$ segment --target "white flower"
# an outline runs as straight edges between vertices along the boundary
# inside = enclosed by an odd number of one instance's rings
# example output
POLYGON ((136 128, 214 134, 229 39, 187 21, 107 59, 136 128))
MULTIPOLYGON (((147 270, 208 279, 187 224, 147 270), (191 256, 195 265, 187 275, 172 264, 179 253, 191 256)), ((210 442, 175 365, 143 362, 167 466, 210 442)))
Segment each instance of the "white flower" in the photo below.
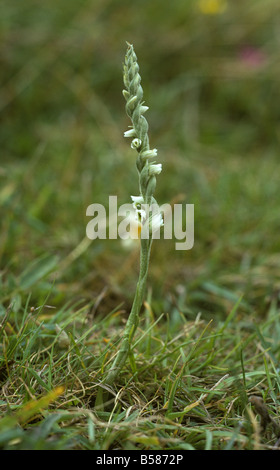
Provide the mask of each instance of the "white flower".
POLYGON ((162 169, 162 164, 150 164, 149 167, 149 174, 150 176, 155 175, 157 175, 161 173, 162 169))
POLYGON ((142 152, 141 151, 141 156, 144 158, 153 158, 157 156, 157 150, 156 148, 151 150, 150 150, 142 152))
POLYGON ((143 204, 144 202, 144 200, 142 196, 131 196, 131 198, 133 202, 133 206, 136 207, 136 204, 143 204))
POLYGON ((134 129, 135 128, 128 130, 124 132, 124 137, 135 137, 136 135, 136 133, 134 129))
POLYGON ((131 143, 131 148, 133 149, 137 149, 141 146, 142 142, 141 139, 137 138, 135 138, 131 143))
POLYGON ((136 212, 135 216, 136 220, 141 221, 142 224, 146 219, 147 217, 147 212, 145 208, 143 196, 131 196, 131 198, 133 202, 133 206, 136 212))
POLYGON ((146 218, 146 212, 145 210, 140 208, 136 208, 136 212, 135 219, 143 224, 145 222, 146 218))
POLYGON ((161 227, 164 225, 162 214, 160 212, 156 212, 158 213, 153 214, 150 219, 149 222, 149 226, 152 233, 156 232, 161 227))

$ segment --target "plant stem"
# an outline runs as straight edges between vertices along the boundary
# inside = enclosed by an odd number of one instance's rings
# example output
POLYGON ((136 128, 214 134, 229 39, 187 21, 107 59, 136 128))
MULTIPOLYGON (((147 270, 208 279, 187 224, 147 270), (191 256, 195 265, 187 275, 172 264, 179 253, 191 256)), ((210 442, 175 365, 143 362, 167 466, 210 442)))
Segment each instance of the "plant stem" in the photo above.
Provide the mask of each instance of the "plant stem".
MULTIPOLYGON (((123 336, 119 350, 111 367, 103 380, 108 386, 114 383, 131 351, 131 346, 133 338, 139 322, 139 315, 145 294, 152 240, 153 227, 150 218, 150 206, 152 202, 156 202, 153 196, 156 185, 156 177, 161 171, 162 164, 155 164, 152 159, 157 155, 157 149, 150 150, 148 134, 148 123, 144 115, 148 109, 142 100, 143 96, 143 90, 140 84, 141 80, 137 58, 132 45, 128 43, 128 49, 125 57, 124 72, 124 80, 125 90, 123 90, 123 94, 126 101, 126 111, 131 120, 132 124, 129 130, 124 133, 125 137, 132 138, 131 147, 138 153, 136 164, 139 177, 139 184, 140 196, 132 197, 137 215, 141 217, 142 228, 141 237, 140 264, 139 276, 133 303, 124 331, 123 336), (143 215, 142 203, 147 209, 144 219, 143 215)), ((162 224, 162 218, 157 216, 158 230, 162 224)), ((99 397, 97 401, 101 403, 103 399, 99 397)))
POLYGON ((135 295, 131 310, 125 328, 121 345, 113 364, 106 377, 105 382, 107 385, 111 385, 115 381, 129 354, 131 349, 131 344, 139 322, 139 313, 142 305, 146 287, 146 283, 148 272, 149 262, 152 242, 152 238, 148 239, 141 239, 140 264, 139 278, 137 283, 135 295))

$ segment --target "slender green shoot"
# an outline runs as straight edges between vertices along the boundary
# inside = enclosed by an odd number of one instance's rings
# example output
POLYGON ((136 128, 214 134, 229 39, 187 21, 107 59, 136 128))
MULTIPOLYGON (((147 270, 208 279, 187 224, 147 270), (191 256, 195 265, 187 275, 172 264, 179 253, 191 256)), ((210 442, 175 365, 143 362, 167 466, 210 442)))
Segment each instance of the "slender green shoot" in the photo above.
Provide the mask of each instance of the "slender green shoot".
POLYGON ((125 363, 127 358, 130 353, 132 341, 139 322, 139 314, 143 301, 145 293, 152 242, 152 233, 160 228, 163 223, 162 217, 160 213, 150 215, 149 210, 152 204, 156 205, 156 201, 153 196, 156 185, 156 176, 162 171, 162 165, 154 162, 153 159, 157 154, 157 149, 150 150, 148 132, 148 123, 143 114, 149 109, 144 105, 143 96, 143 92, 137 59, 133 46, 128 44, 124 67, 124 81, 125 89, 122 91, 126 101, 126 111, 132 123, 129 130, 124 133, 125 137, 132 138, 131 147, 138 152, 136 163, 139 176, 139 182, 140 196, 132 196, 133 203, 142 225, 141 237, 140 264, 139 278, 137 283, 135 295, 131 311, 127 321, 119 351, 105 379, 106 384, 110 385, 114 382, 125 363))

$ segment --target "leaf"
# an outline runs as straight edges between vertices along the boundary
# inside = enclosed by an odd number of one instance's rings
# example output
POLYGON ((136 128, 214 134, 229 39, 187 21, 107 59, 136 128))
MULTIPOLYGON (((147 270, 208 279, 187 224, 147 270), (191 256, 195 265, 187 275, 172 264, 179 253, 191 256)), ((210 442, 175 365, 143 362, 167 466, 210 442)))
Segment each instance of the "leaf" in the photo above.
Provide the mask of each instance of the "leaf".
POLYGON ((0 420, 0 431, 5 430, 13 427, 19 424, 25 424, 31 418, 43 409, 48 408, 48 406, 60 396, 63 394, 65 389, 64 386, 58 386, 42 397, 38 399, 34 399, 30 401, 25 405, 18 410, 15 414, 6 416, 0 420))
POLYGON ((28 289, 29 288, 38 281, 44 277, 54 269, 57 264, 58 260, 57 256, 48 256, 44 255, 38 258, 29 265, 23 272, 20 277, 19 281, 19 285, 22 290, 28 289))

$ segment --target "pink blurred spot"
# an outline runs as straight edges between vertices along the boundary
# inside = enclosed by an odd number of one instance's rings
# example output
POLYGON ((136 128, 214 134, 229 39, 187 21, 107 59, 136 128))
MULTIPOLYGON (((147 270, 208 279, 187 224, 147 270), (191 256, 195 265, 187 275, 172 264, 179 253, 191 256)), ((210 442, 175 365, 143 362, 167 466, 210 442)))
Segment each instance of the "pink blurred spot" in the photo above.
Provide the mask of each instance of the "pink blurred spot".
POLYGON ((263 65, 266 61, 267 57, 265 53, 260 49, 252 46, 246 46, 241 49, 240 54, 240 58, 243 63, 250 67, 258 67, 263 65))

